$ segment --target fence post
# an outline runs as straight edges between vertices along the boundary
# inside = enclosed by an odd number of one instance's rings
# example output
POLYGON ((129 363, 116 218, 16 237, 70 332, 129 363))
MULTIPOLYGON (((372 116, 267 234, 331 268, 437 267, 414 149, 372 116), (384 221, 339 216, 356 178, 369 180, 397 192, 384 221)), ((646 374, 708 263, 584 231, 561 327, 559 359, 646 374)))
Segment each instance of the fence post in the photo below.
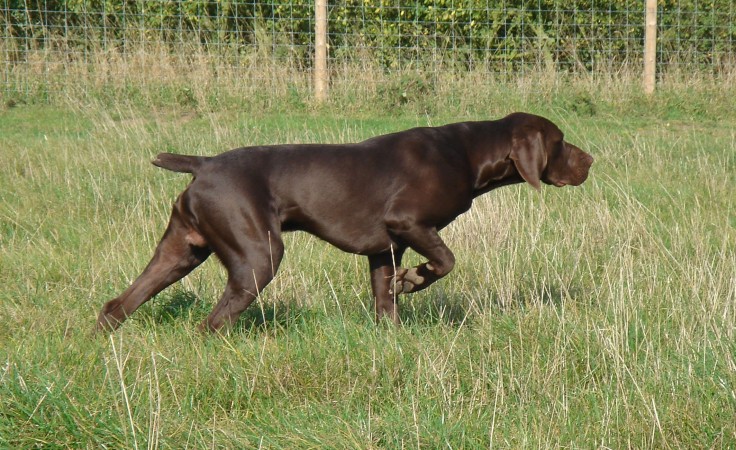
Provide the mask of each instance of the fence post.
POLYGON ((655 91, 656 77, 656 60, 657 20, 657 0, 646 0, 645 28, 644 49, 644 60, 643 83, 644 93, 651 94, 655 91))
POLYGON ((327 0, 315 0, 315 49, 314 74, 314 93, 316 101, 320 103, 327 99, 328 76, 327 71, 327 0))

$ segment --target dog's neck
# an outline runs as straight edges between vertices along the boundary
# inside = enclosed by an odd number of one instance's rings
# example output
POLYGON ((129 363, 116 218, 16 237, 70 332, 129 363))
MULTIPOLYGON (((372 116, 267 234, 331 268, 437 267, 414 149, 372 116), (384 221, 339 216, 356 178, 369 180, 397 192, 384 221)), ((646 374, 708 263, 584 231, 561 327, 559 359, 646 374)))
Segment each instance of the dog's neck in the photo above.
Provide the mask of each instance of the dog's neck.
POLYGON ((519 175, 512 162, 509 160, 503 164, 503 169, 498 172, 492 170, 490 174, 486 174, 482 171, 476 174, 476 182, 474 186, 473 196, 476 197, 483 194, 500 187, 523 182, 523 178, 519 175))
POLYGON ((472 140, 473 144, 464 148, 472 171, 474 197, 502 186, 518 183, 523 181, 510 157, 511 149, 507 141, 499 138, 499 134, 506 130, 495 130, 485 122, 483 126, 477 127, 478 135, 472 140))

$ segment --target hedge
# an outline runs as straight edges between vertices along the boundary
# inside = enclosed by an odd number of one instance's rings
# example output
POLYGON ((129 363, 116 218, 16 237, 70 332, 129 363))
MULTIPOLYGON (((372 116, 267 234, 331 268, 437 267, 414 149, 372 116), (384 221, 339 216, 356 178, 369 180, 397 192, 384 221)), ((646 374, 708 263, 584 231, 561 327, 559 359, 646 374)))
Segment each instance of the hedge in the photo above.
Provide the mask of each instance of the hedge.
MULTIPOLYGON (((599 64, 622 63, 641 58, 644 16, 642 0, 500 0, 424 0, 413 2, 394 0, 342 0, 329 2, 329 40, 332 58, 351 58, 357 49, 371 53, 386 68, 416 64, 436 56, 466 67, 481 64, 511 66, 529 63, 553 63, 559 66, 592 68, 599 64)), ((313 42, 314 0, 302 0, 255 2, 215 1, 105 0, 9 0, 2 11, 5 39, 13 37, 19 49, 44 46, 61 37, 67 45, 88 47, 123 46, 140 39, 157 39, 175 44, 183 39, 221 48, 246 49, 259 45, 278 51, 285 51, 309 65, 313 42)), ((736 38, 736 0, 659 0, 660 59, 678 58, 701 64, 714 65, 732 63, 736 38)))

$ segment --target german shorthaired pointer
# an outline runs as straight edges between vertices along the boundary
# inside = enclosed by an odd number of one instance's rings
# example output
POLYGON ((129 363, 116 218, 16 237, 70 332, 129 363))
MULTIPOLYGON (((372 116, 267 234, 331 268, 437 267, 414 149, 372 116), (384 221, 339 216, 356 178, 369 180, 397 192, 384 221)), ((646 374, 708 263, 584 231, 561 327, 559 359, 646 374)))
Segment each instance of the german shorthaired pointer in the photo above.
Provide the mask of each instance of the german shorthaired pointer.
POLYGON ((147 268, 124 293, 104 305, 97 320, 97 330, 114 330, 145 301, 183 277, 215 253, 227 270, 228 279, 223 295, 200 329, 214 332, 234 323, 275 275, 283 254, 282 232, 296 230, 309 232, 345 251, 368 256, 376 317, 398 322, 397 295, 423 290, 452 270, 456 258, 437 233, 470 207, 474 198, 499 187, 525 181, 538 190, 543 183, 559 187, 584 183, 594 158, 577 147, 564 141, 562 131, 547 118, 516 112, 500 120, 456 123, 438 127, 422 127, 380 136, 355 144, 313 144, 262 146, 236 149, 213 157, 190 156, 161 153, 152 164, 177 172, 191 173, 194 179, 174 203, 169 224, 147 268), (402 256, 409 246, 428 260, 412 268, 400 267, 402 256))

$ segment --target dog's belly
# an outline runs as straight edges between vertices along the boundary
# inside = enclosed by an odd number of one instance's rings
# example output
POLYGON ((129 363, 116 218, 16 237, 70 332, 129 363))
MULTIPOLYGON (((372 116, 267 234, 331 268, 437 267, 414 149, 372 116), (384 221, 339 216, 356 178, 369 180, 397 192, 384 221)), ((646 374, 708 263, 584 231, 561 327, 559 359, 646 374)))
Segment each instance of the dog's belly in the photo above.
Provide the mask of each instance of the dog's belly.
POLYGON ((351 240, 347 240, 341 235, 326 235, 322 233, 313 233, 309 232, 340 249, 346 252, 361 255, 371 255, 383 253, 397 247, 397 245, 390 239, 386 233, 371 235, 363 235, 351 240))
POLYGON ((307 232, 325 241, 346 252, 364 255, 376 254, 388 251, 397 245, 391 238, 384 224, 378 218, 362 217, 342 217, 338 220, 331 218, 311 218, 303 217, 286 219, 282 224, 282 231, 294 231, 298 230, 307 232))

